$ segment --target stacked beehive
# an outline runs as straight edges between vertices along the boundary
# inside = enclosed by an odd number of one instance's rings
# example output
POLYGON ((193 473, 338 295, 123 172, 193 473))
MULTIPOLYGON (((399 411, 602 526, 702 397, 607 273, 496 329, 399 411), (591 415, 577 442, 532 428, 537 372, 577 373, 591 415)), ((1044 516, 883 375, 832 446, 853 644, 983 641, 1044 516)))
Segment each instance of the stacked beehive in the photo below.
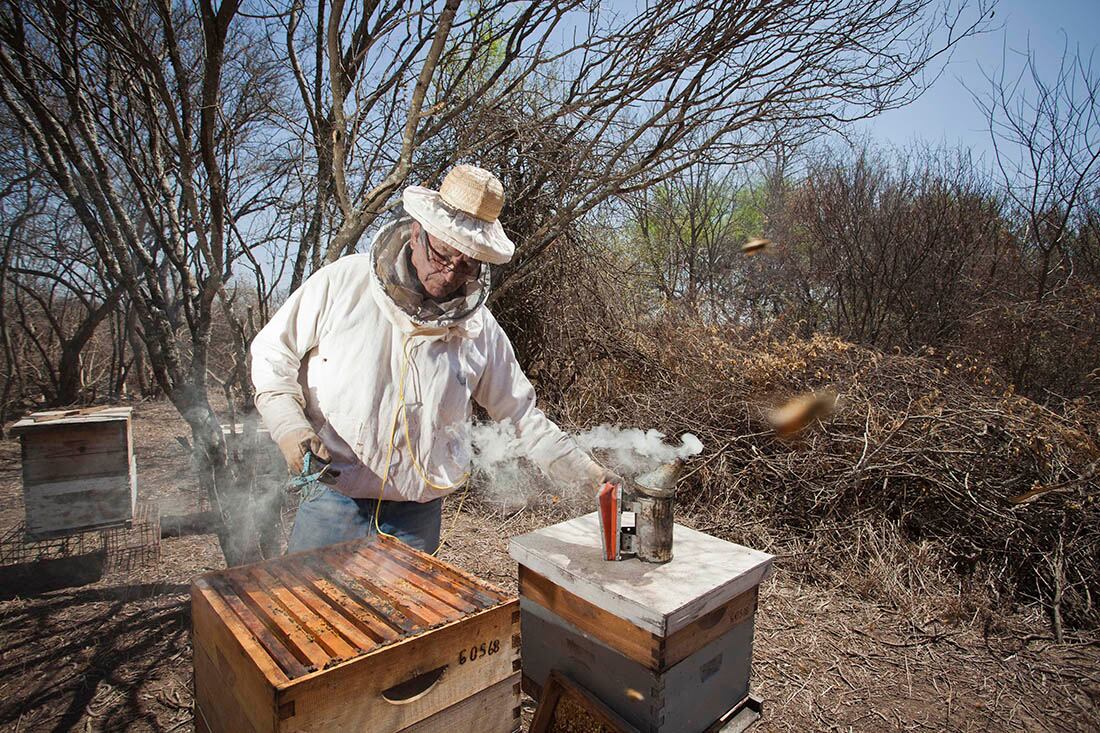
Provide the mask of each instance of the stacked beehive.
POLYGON ((523 635, 522 665, 524 689, 537 698, 551 671, 557 670, 583 686, 626 721, 645 733, 694 733, 707 730, 743 711, 742 720, 754 713, 748 709, 754 615, 760 582, 771 572, 772 556, 675 525, 672 561, 655 565, 634 559, 615 562, 603 560, 596 513, 512 539, 509 553, 518 562, 523 635))
POLYGON ((113 407, 34 413, 16 423, 10 432, 21 437, 23 482, 27 537, 33 540, 67 535, 91 529, 130 526, 136 505, 136 476, 131 429, 131 407, 113 407))
POLYGON ((342 544, 202 576, 191 586, 197 727, 201 731, 296 731, 313 730, 428 731, 503 733, 519 729, 519 603, 497 589, 441 561, 393 540, 381 538, 342 544))

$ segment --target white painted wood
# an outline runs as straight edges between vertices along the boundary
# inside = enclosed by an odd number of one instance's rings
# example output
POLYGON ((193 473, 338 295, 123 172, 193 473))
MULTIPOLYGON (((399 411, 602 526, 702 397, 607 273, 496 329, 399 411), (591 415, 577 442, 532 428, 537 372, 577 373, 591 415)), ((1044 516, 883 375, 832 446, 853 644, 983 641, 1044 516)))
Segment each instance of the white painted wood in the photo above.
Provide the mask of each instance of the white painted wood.
MULTIPOLYGON (((235 435, 239 436, 244 433, 245 423, 235 423, 233 424, 221 424, 223 435, 235 435)), ((270 435, 268 430, 265 426, 259 425, 256 428, 256 435, 265 439, 270 439, 270 435)))
POLYGON ((635 558, 619 561, 603 560, 597 512, 511 539, 509 553, 519 563, 563 588, 617 616, 662 637, 666 637, 761 582, 770 575, 774 557, 768 554, 716 538, 680 525, 674 525, 673 560, 662 564, 645 563, 635 558))
POLYGON ((137 481, 136 456, 131 455, 130 464, 129 486, 130 492, 130 514, 129 519, 132 519, 136 512, 137 498, 137 481))

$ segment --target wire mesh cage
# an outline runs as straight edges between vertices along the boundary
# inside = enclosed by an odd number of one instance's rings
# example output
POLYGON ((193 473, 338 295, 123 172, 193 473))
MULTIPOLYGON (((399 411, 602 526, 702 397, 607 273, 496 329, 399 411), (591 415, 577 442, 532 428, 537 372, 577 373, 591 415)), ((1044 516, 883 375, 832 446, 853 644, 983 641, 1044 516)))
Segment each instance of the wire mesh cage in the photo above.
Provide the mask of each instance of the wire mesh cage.
POLYGON ((161 531, 159 511, 157 505, 146 502, 139 502, 136 507, 134 518, 129 528, 121 527, 102 530, 107 567, 112 570, 130 570, 135 568, 154 564, 160 560, 160 543, 161 531))
POLYGON ((88 555, 103 551, 105 547, 104 533, 100 531, 84 531, 65 536, 46 539, 31 539, 27 537, 25 523, 21 522, 0 536, 0 565, 16 565, 88 555))
POLYGON ((119 527, 78 531, 64 536, 38 539, 27 536, 25 523, 21 522, 0 535, 0 566, 14 566, 93 555, 103 552, 107 569, 127 570, 157 562, 160 558, 160 521, 159 510, 155 504, 139 502, 130 527, 119 527))

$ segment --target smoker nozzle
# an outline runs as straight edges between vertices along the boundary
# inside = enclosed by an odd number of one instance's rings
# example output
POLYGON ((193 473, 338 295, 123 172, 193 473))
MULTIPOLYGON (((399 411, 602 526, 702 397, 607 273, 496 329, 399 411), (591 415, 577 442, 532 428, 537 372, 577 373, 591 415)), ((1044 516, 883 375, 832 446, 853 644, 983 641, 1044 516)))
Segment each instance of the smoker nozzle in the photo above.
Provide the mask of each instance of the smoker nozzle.
POLYGON ((631 482, 636 493, 653 498, 670 498, 675 495, 676 484, 684 467, 684 459, 676 459, 673 463, 664 464, 649 472, 637 477, 631 482))

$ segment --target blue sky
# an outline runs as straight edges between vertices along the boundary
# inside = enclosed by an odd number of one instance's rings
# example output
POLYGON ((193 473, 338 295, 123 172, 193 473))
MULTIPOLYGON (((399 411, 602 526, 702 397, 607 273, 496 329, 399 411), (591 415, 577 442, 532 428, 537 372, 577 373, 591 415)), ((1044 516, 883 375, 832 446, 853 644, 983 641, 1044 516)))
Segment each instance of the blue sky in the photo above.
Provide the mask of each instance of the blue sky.
POLYGON ((1013 74, 1022 68, 1028 43, 1036 56, 1040 73, 1055 72, 1067 43, 1071 53, 1079 49, 1083 60, 1093 54, 1096 67, 1100 71, 1100 0, 1001 0, 996 5, 992 31, 966 41, 958 47, 943 74, 925 95, 908 106, 856 124, 853 131, 881 144, 903 147, 919 142, 950 147, 969 147, 976 158, 992 161, 992 149, 986 121, 966 87, 983 94, 990 89, 982 71, 995 76, 1004 63, 1013 74))

